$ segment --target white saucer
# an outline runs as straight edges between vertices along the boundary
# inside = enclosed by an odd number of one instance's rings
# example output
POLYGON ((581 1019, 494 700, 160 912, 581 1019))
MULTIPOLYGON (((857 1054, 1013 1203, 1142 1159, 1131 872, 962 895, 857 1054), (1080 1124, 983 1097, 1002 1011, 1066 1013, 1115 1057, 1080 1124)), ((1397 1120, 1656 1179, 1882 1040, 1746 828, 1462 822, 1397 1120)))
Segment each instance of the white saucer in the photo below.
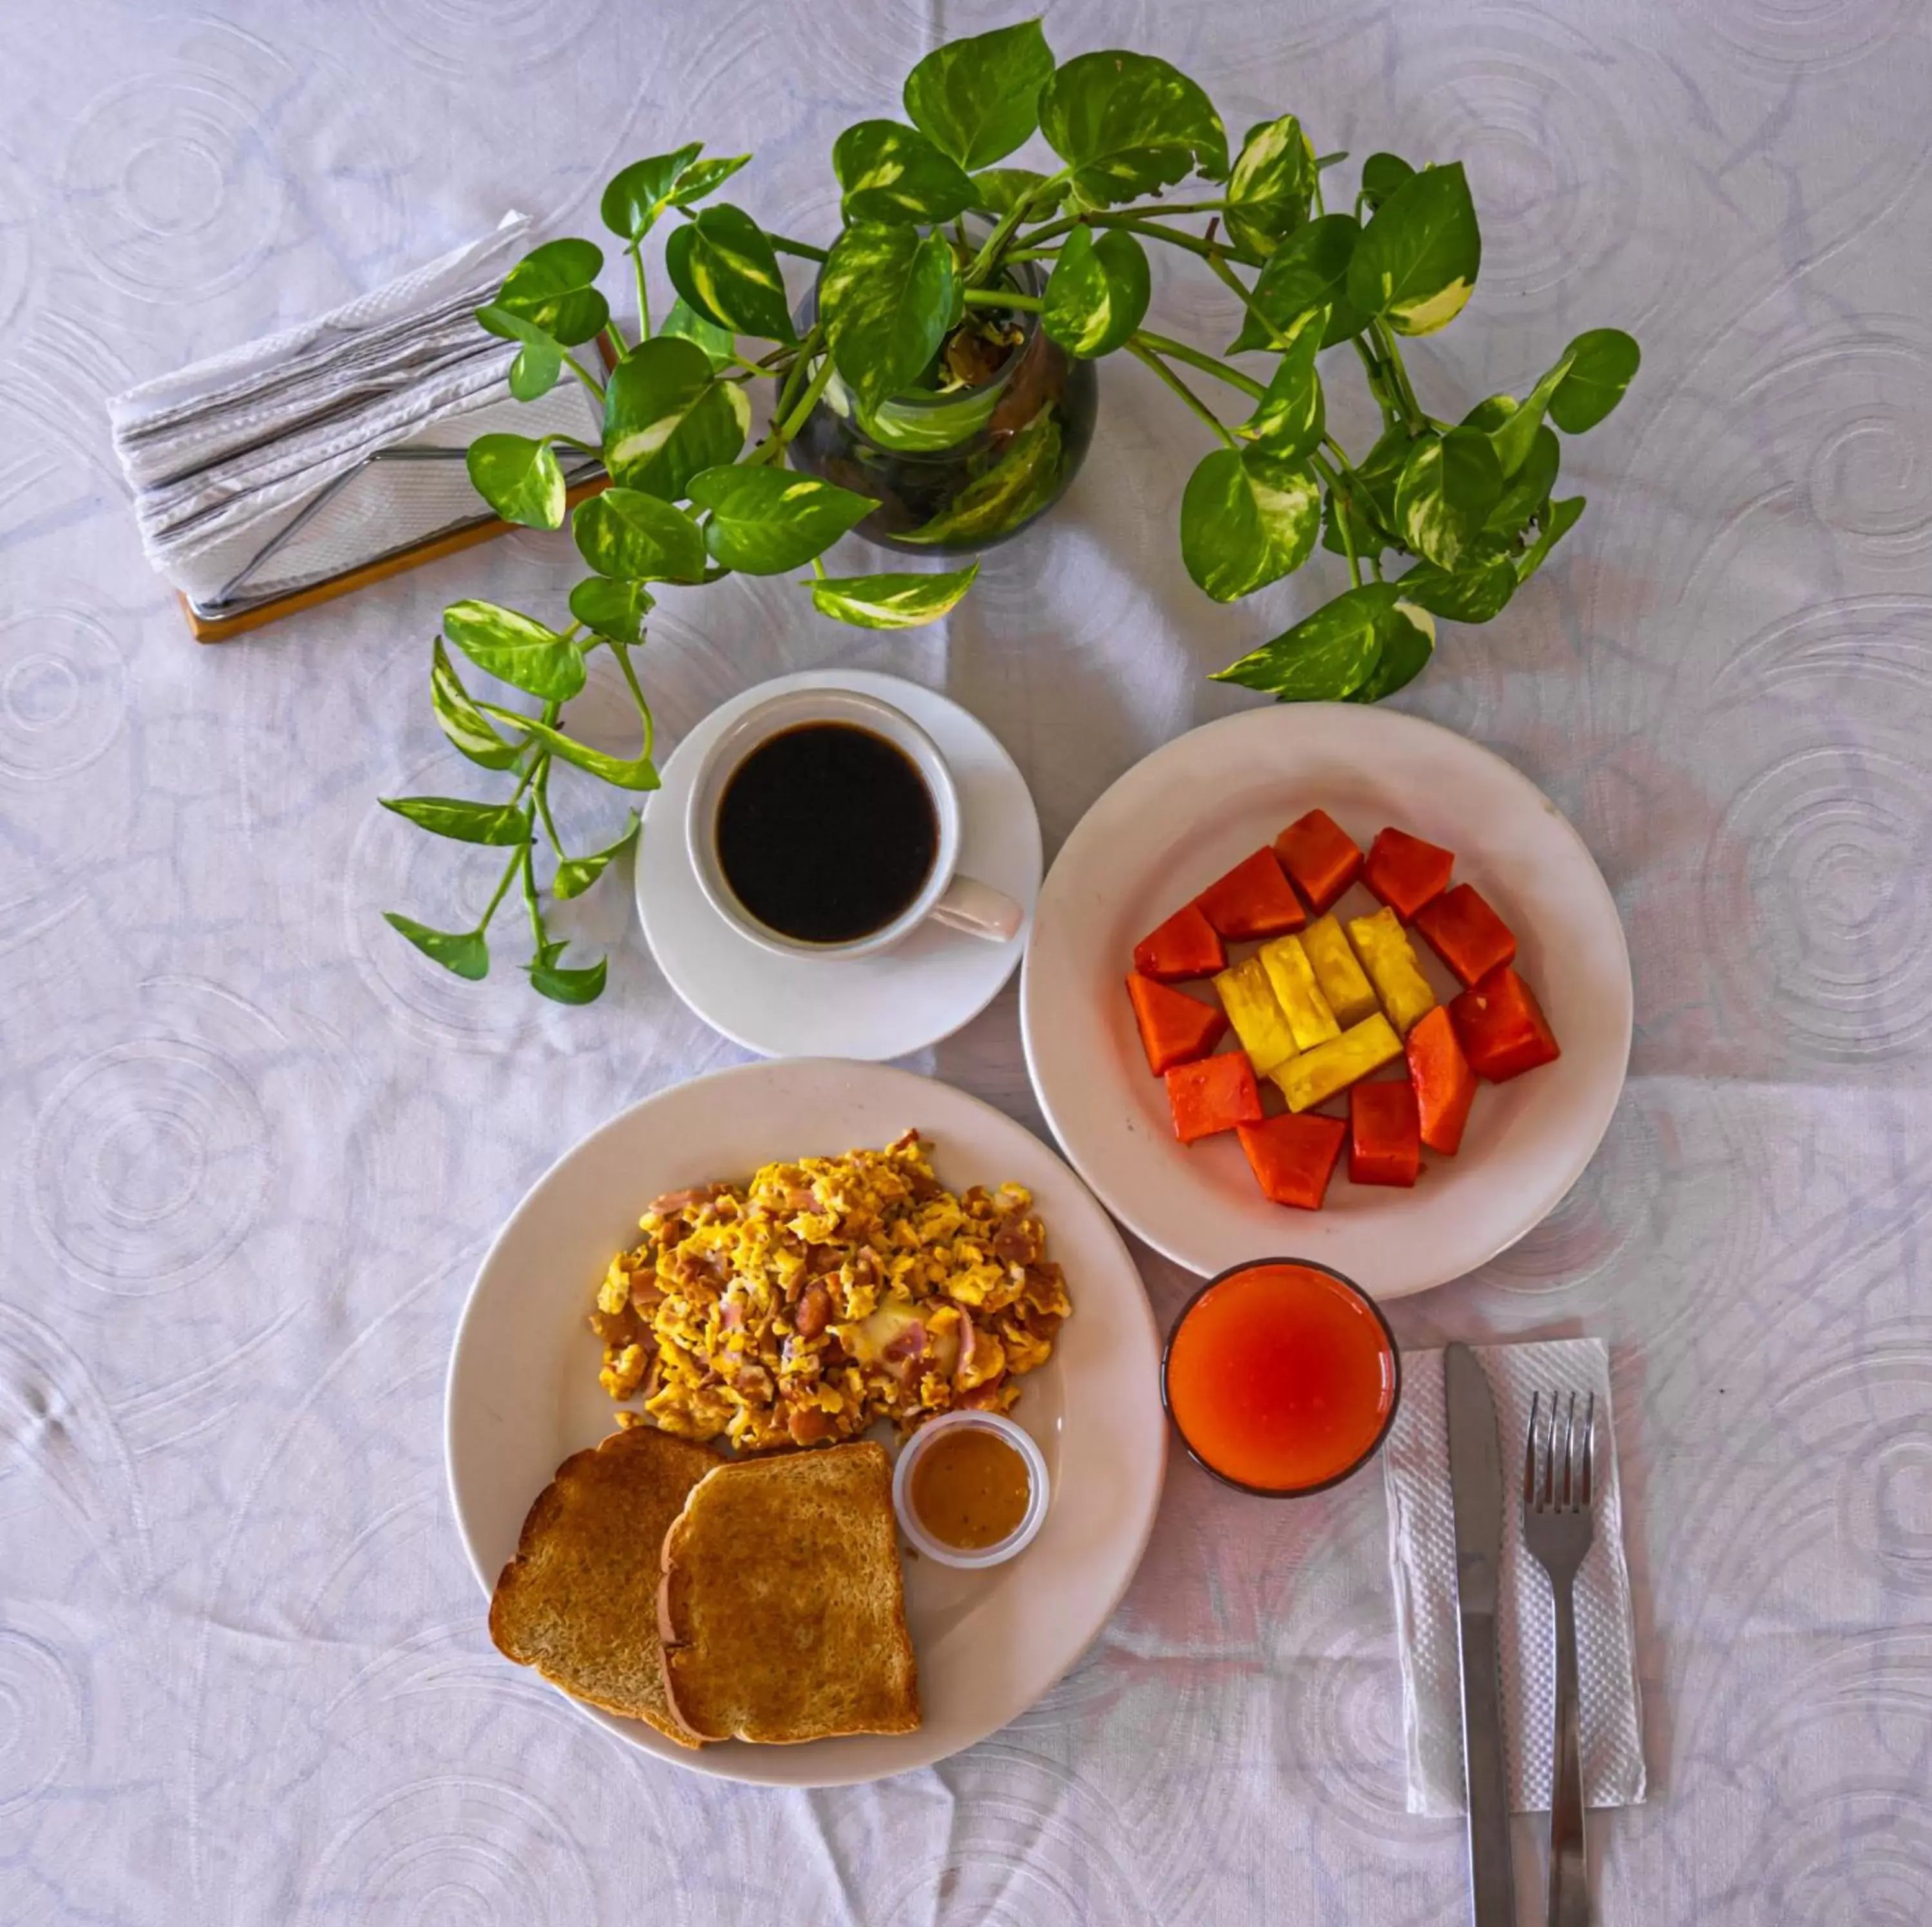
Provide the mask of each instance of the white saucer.
POLYGON ((668 981, 694 1012, 731 1041, 763 1055, 894 1059, 939 1042, 976 1016, 1003 987, 1024 952, 1043 871, 1040 833, 1033 800, 1017 765, 986 726, 951 699, 901 679, 866 671, 832 669, 779 677, 748 690, 712 711, 680 744, 662 770, 662 786, 647 801, 634 873, 639 915, 646 937, 668 981), (1004 944, 989 942, 928 922, 892 950, 879 956, 842 959, 780 957, 748 941, 717 914, 700 890, 685 841, 684 817, 692 782, 709 746, 742 713, 778 694, 815 688, 859 691, 897 706, 929 734, 950 765, 960 794, 962 824, 959 869, 1013 897, 1027 914, 1017 935, 1004 944))

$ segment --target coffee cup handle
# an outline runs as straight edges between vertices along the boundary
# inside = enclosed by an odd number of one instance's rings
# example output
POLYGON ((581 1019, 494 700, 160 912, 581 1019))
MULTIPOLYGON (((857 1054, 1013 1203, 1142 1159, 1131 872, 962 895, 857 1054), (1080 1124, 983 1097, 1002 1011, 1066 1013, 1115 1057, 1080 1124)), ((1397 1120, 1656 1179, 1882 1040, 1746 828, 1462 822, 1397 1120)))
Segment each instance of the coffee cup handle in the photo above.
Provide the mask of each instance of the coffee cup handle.
POLYGON ((1006 894, 969 876, 956 874, 930 914, 935 920, 947 926, 990 941, 1001 942, 1010 940, 1018 931, 1025 915, 1021 905, 1006 894))

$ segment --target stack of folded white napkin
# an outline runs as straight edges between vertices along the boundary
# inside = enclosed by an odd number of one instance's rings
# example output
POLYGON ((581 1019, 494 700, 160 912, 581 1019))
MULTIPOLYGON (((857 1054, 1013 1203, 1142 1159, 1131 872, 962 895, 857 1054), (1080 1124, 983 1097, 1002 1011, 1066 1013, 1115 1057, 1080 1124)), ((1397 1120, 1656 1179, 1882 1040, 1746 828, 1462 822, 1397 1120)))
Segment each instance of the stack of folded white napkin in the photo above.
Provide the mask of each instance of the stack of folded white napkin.
POLYGON ((518 345, 488 335, 473 318, 529 244, 530 218, 512 212, 492 233, 322 317, 138 386, 109 403, 116 451, 134 491, 137 524, 150 562, 206 614, 226 613, 337 575, 489 513, 458 458, 424 454, 435 449, 461 450, 483 433, 568 434, 595 445, 601 435, 594 405, 580 383, 568 379, 536 402, 511 398, 506 380, 518 345))

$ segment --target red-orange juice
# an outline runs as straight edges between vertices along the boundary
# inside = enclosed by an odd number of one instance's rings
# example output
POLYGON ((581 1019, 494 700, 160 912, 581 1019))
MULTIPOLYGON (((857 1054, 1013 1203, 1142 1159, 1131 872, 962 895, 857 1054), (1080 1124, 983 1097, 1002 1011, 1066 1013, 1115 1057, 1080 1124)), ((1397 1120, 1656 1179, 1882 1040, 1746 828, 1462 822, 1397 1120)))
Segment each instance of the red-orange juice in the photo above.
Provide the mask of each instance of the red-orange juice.
POLYGON ((1309 1491, 1334 1482, 1357 1468, 1379 1445, 1392 1421, 1400 1390, 1400 1367, 1392 1335, 1372 1301, 1338 1274, 1298 1260, 1270 1260, 1240 1268, 1210 1282, 1184 1312, 1168 1343, 1164 1391, 1169 1412, 1192 1452, 1210 1470, 1232 1483, 1270 1494, 1309 1491))

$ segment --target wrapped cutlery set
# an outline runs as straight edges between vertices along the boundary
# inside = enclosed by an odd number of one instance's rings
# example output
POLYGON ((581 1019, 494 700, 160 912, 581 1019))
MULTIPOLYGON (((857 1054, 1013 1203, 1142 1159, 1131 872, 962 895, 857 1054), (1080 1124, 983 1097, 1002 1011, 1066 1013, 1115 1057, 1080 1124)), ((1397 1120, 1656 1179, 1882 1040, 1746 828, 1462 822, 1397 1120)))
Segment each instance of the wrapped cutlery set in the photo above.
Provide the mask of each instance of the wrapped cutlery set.
POLYGON ((1546 1811, 1551 1814, 1547 1918, 1553 1927, 1582 1927, 1591 1918, 1584 1851, 1584 1810, 1640 1803, 1646 1794, 1639 1687, 1605 1347, 1590 1339, 1409 1354, 1403 1403, 1384 1457, 1403 1691, 1409 1808, 1426 1814, 1467 1814, 1472 1919, 1477 1927, 1508 1927, 1516 1919, 1509 1815, 1546 1811))

